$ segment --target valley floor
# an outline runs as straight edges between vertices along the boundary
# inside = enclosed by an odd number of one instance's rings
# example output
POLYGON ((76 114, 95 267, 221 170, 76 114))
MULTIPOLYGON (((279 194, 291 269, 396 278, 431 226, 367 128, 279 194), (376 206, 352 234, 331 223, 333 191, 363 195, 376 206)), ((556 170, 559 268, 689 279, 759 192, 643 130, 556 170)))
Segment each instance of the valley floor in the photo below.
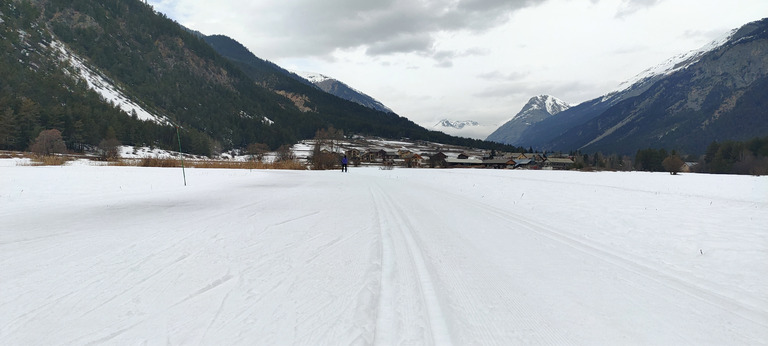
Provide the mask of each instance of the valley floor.
POLYGON ((552 171, 376 169, 350 167, 349 172, 187 169, 185 187, 180 169, 88 166, 82 163, 63 167, 0 166, 0 338, 3 344, 379 344, 760 344, 768 338, 768 177, 683 174, 558 172, 552 171))

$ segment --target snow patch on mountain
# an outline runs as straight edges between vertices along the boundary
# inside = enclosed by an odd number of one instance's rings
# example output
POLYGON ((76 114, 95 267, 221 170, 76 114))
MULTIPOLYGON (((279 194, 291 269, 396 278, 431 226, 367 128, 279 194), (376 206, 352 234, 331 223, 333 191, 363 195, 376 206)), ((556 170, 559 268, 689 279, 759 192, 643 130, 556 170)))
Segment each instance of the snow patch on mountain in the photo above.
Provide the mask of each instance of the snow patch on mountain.
POLYGON ((713 41, 698 49, 694 50, 674 56, 661 63, 651 67, 645 70, 626 81, 622 82, 617 89, 612 92, 605 95, 604 100, 608 99, 615 94, 631 88, 637 84, 644 82, 652 78, 669 75, 675 72, 686 68, 696 63, 707 53, 725 44, 739 29, 732 29, 713 41))
POLYGON ((446 119, 444 119, 440 121, 433 127, 440 127, 438 126, 447 127, 458 129, 462 129, 466 126, 477 126, 481 125, 478 122, 470 120, 453 121, 446 119))
POLYGON ((485 140, 515 145, 521 145, 520 141, 524 133, 529 127, 568 109, 572 106, 570 104, 555 97, 548 95, 539 95, 530 98, 518 113, 489 135, 485 140))
POLYGON ((531 98, 528 102, 512 119, 520 118, 524 118, 537 111, 544 111, 550 115, 554 115, 570 108, 570 104, 550 95, 539 95, 531 98))
POLYGON ((167 117, 153 113, 131 100, 125 93, 95 70, 91 68, 85 63, 83 59, 68 50, 64 44, 58 41, 51 42, 51 48, 58 51, 60 60, 68 62, 79 75, 74 77, 78 77, 84 79, 87 83, 89 88, 99 93, 104 101, 112 104, 130 116, 134 114, 141 120, 150 121, 163 125, 172 125, 172 123, 167 117))
POLYGON ((352 87, 347 84, 336 79, 319 73, 302 71, 289 71, 308 81, 320 89, 330 94, 346 100, 351 101, 372 109, 388 113, 393 113, 392 109, 386 106, 381 102, 359 90, 352 87))
POLYGON ((455 120, 443 119, 432 125, 420 124, 420 125, 431 130, 445 133, 454 136, 483 140, 498 127, 498 124, 484 124, 480 122, 472 120, 455 120))
POLYGON ((314 84, 322 82, 328 80, 333 79, 333 78, 317 73, 313 72, 301 71, 289 71, 293 73, 294 73, 307 80, 314 84))

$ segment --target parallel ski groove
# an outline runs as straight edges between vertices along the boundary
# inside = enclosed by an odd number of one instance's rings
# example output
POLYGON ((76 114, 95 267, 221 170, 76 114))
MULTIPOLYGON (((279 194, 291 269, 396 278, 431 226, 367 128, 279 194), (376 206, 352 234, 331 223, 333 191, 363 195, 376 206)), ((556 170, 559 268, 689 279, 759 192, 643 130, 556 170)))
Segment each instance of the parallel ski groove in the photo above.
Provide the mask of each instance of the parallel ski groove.
MULTIPOLYGON (((438 298, 438 293, 433 283, 423 255, 418 243, 413 237, 414 227, 408 218, 408 214, 402 210, 392 201, 392 197, 379 185, 374 195, 379 197, 377 203, 384 211, 385 217, 391 218, 394 222, 383 222, 382 229, 382 244, 386 244, 390 235, 400 239, 399 245, 405 247, 395 260, 401 263, 405 260, 414 272, 415 285, 419 293, 419 300, 424 306, 426 316, 420 316, 428 322, 429 335, 430 343, 442 345, 451 345, 450 331, 446 324, 445 318, 438 298), (408 255, 405 259, 403 255, 408 255)), ((390 293, 383 289, 384 301, 391 301, 390 293)), ((388 245, 383 245, 382 257, 385 252, 393 253, 388 245)), ((384 271, 386 266, 382 265, 382 276, 387 275, 384 271)), ((393 261, 382 258, 382 262, 393 261)), ((386 312, 382 322, 386 322, 386 312)), ((386 309, 383 305, 381 308, 386 309)))

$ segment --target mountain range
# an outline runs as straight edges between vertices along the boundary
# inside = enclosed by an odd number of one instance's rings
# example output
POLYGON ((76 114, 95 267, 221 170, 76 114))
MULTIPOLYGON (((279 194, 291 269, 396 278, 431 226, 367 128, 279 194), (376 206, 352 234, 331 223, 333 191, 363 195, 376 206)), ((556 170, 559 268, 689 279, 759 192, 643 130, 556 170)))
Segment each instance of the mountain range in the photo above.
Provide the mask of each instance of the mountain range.
POLYGON ((430 127, 427 128, 437 131, 443 132, 453 136, 478 139, 485 139, 490 131, 492 131, 499 125, 495 124, 487 124, 472 120, 458 120, 442 119, 430 127))
POLYGON ((452 121, 447 119, 444 119, 435 124, 435 127, 442 126, 440 127, 452 128, 460 130, 466 127, 477 126, 481 125, 477 121, 469 120, 456 121, 452 121))
POLYGON ((140 0, 47 0, 23 1, 0 2, 0 134, 0 149, 25 150, 42 129, 59 129, 69 149, 97 146, 102 140, 114 137, 124 144, 178 149, 180 137, 184 152, 207 155, 232 148, 244 148, 253 143, 263 143, 273 149, 315 136, 319 130, 333 127, 347 134, 411 139, 482 148, 505 148, 497 143, 453 137, 440 132, 428 130, 397 114, 372 109, 327 93, 308 81, 270 62, 258 58, 235 40, 221 35, 208 36, 184 28, 140 0))
POLYGON ((25 150, 42 129, 59 129, 70 149, 81 149, 114 137, 124 144, 176 148, 180 138, 187 152, 204 155, 261 142, 273 149, 315 136, 318 131, 332 127, 349 134, 420 140, 488 149, 516 150, 509 145, 543 150, 630 153, 646 147, 659 147, 700 154, 711 141, 743 140, 768 134, 768 51, 768 19, 747 24, 705 48, 672 59, 639 75, 618 90, 571 107, 548 96, 532 99, 521 112, 487 138, 497 143, 447 135, 451 130, 459 136, 479 127, 471 123, 439 122, 429 130, 397 114, 373 98, 329 77, 307 79, 259 58, 234 39, 220 35, 206 35, 186 29, 139 0, 17 0, 0 2, 0 149, 25 150))
POLYGON ((743 140, 768 134, 768 32, 768 18, 745 25, 701 49, 674 57, 645 71, 623 85, 617 90, 549 116, 540 117, 538 121, 522 122, 513 118, 487 138, 512 145, 532 146, 537 149, 562 151, 606 152, 632 154, 640 148, 668 148, 690 153, 702 153, 712 141, 743 140))

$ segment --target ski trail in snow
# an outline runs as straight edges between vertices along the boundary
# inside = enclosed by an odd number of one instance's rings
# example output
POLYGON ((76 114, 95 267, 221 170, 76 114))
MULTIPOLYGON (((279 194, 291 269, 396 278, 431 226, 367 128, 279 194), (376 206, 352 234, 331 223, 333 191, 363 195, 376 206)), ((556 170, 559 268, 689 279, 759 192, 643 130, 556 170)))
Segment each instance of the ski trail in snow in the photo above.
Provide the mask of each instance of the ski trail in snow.
POLYGON ((377 309, 376 327, 374 337, 375 343, 383 345, 394 344, 395 332, 395 325, 396 317, 393 309, 394 301, 392 285, 394 278, 394 257, 392 239, 386 230, 384 222, 378 212, 378 198, 377 193, 381 193, 381 190, 375 191, 369 187, 369 191, 377 207, 375 207, 377 223, 379 224, 381 249, 380 252, 381 259, 380 260, 380 279, 377 309))
POLYGON ((648 280, 667 287, 708 304, 715 306, 730 314, 734 314, 768 329, 768 315, 747 304, 743 304, 736 299, 724 296, 704 287, 699 286, 682 278, 678 277, 659 268, 654 268, 631 256, 617 253, 608 248, 586 240, 576 238, 556 229, 550 228, 540 223, 529 220, 527 216, 500 209, 495 206, 460 198, 454 195, 437 192, 444 198, 454 200, 458 203, 462 203, 482 210, 502 219, 506 219, 509 224, 518 226, 545 237, 553 241, 561 243, 585 254, 599 259, 633 273, 644 277, 648 280))
MULTIPOLYGON (((476 224, 464 225, 455 221, 471 214, 475 218, 488 220, 485 209, 460 200, 456 201, 428 191, 419 189, 419 191, 399 190, 397 209, 401 212, 408 210, 408 215, 419 215, 406 221, 410 229, 423 231, 413 235, 423 256, 430 258, 429 264, 435 266, 430 276, 434 286, 440 287, 439 297, 445 302, 439 306, 450 306, 443 318, 444 324, 469 333, 450 333, 451 342, 458 344, 472 344, 479 340, 495 340, 501 344, 568 344, 575 341, 552 326, 546 317, 553 313, 548 307, 536 303, 537 298, 525 290, 525 283, 521 281, 522 275, 515 275, 482 256, 483 250, 472 246, 460 231, 481 232, 483 227, 476 224), (434 197, 449 203, 438 206, 425 201, 434 197), (447 215, 456 216, 450 219, 447 215)), ((439 345, 443 341, 434 341, 439 345)))
POLYGON ((452 345, 449 332, 437 293, 424 257, 420 248, 412 233, 414 229, 406 214, 393 202, 391 197, 380 185, 376 189, 371 191, 378 209, 382 211, 379 219, 382 236, 382 278, 375 337, 375 343, 384 345, 406 342, 392 340, 396 336, 407 338, 412 332, 418 335, 418 331, 408 330, 422 326, 407 324, 411 318, 424 324, 425 329, 421 334, 426 340, 407 340, 443 345, 452 345), (403 306, 409 301, 423 307, 422 316, 407 316, 413 307, 403 306), (406 296, 410 293, 417 296, 406 296), (397 320, 401 325, 395 325, 397 320))
POLYGON ((0 184, 3 196, 23 188, 25 195, 0 201, 0 341, 8 345, 107 344, 427 345, 632 344, 761 344, 768 339, 768 314, 765 295, 766 250, 767 180, 753 177, 635 174, 470 170, 403 170, 353 169, 351 173, 220 170, 192 169, 195 184, 177 188, 177 172, 165 169, 67 166, 59 168, 1 167, 12 185, 0 184), (664 212, 650 213, 650 208, 667 208, 664 212), (61 184, 39 184, 56 179, 61 184))
POLYGON ((197 297, 222 285, 230 281, 234 277, 228 272, 227 274, 217 279, 205 286, 192 293, 183 299, 176 303, 170 306, 175 307, 179 305, 197 297))

